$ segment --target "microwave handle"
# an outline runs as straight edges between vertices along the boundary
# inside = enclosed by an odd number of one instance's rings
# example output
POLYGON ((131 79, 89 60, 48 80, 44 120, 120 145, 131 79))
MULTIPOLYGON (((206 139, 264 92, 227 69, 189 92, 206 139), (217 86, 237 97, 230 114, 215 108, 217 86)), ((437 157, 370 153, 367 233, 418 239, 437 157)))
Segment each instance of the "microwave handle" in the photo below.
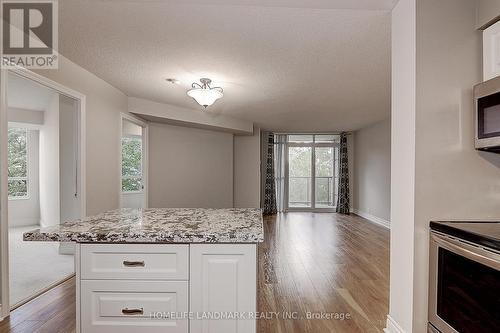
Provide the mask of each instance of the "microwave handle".
POLYGON ((500 270, 500 255, 486 250, 480 247, 471 245, 452 238, 440 235, 433 233, 431 237, 433 241, 437 243, 437 245, 450 251, 474 261, 481 263, 496 270, 500 270))

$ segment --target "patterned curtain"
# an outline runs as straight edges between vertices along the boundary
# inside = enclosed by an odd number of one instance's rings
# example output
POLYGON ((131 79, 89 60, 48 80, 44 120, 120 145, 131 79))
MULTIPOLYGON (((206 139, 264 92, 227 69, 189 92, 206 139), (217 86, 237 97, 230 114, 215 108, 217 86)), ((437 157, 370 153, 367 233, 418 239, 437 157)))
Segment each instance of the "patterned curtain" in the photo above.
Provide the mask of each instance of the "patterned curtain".
POLYGON ((263 214, 276 214, 277 212, 276 193, 274 171, 274 134, 270 132, 267 132, 264 137, 268 145, 264 145, 264 149, 266 149, 265 162, 265 174, 264 191, 263 214))
POLYGON ((287 134, 277 134, 274 138, 274 162, 275 172, 274 176, 275 178, 277 210, 279 212, 283 212, 285 203, 284 191, 285 183, 285 146, 287 138, 287 134))
POLYGON ((336 211, 337 213, 346 214, 350 214, 349 189, 349 182, 348 159, 347 134, 342 132, 340 136, 339 159, 339 170, 338 191, 338 195, 336 211))

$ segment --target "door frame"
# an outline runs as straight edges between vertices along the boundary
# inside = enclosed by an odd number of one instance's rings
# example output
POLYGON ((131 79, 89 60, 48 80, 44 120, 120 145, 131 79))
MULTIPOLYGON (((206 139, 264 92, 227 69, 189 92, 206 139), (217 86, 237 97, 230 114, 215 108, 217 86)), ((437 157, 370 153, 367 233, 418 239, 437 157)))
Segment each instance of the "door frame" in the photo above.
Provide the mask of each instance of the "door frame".
POLYGON ((121 142, 123 134, 123 125, 122 127, 123 120, 127 120, 143 128, 143 138, 142 149, 143 163, 142 167, 143 177, 143 202, 144 208, 149 208, 149 198, 148 194, 149 190, 149 179, 148 175, 149 165, 149 123, 134 115, 129 113, 120 113, 119 136, 119 152, 118 150, 119 158, 119 194, 119 207, 122 208, 122 184, 121 180, 122 172, 122 149, 121 142))
POLYGON ((8 127, 7 106, 8 74, 11 73, 18 76, 35 82, 77 101, 78 107, 78 119, 79 161, 78 166, 79 170, 80 206, 82 217, 86 215, 86 96, 79 92, 27 69, 20 67, 13 68, 4 68, 0 69, 0 275, 1 281, 0 288, 1 292, 0 297, 0 320, 2 320, 10 315, 10 301, 9 264, 8 221, 8 202, 7 169, 8 165, 7 156, 7 131, 8 127))
MULTIPOLYGON (((318 143, 314 142, 302 143, 293 143, 287 141, 285 144, 285 167, 284 202, 284 206, 285 211, 296 212, 336 212, 336 206, 329 208, 316 208, 315 197, 315 183, 316 179, 315 156, 315 147, 325 147, 334 149, 333 172, 333 177, 335 180, 335 148, 339 147, 339 143, 318 143), (311 152, 311 207, 289 207, 289 147, 311 147, 311 152)), ((335 187, 338 184, 334 184, 335 187)))

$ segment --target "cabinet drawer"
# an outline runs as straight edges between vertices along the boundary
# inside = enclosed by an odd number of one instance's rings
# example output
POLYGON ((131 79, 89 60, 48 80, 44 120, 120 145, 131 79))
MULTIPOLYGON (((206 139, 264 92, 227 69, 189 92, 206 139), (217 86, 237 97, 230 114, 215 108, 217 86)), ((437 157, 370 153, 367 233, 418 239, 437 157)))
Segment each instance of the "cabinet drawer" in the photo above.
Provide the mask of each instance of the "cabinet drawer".
POLYGON ((81 333, 117 332, 124 333, 188 333, 188 320, 180 316, 188 311, 188 281, 119 281, 97 280, 86 280, 81 282, 81 333), (172 317, 172 313, 177 317, 172 317))
POLYGON ((132 280, 136 279, 145 280, 188 280, 188 267, 189 245, 140 244, 81 244, 81 279, 105 279, 132 280))

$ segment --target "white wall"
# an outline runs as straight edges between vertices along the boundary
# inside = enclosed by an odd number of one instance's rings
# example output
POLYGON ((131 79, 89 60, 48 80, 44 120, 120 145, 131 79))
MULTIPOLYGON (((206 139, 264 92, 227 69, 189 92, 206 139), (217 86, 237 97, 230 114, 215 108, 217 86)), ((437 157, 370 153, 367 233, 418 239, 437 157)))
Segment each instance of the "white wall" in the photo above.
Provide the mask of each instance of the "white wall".
POLYGON ((477 28, 482 27, 489 23, 493 22, 495 18, 500 17, 500 0, 478 0, 476 24, 477 28))
POLYGON ((233 207, 233 134, 163 124, 151 123, 149 129, 149 179, 151 179, 149 186, 149 207, 203 207, 216 208, 233 207))
POLYGON ((81 216, 81 207, 79 197, 74 195, 80 191, 78 180, 77 182, 78 170, 77 168, 79 148, 78 143, 78 105, 77 101, 65 96, 59 95, 59 138, 60 166, 60 218, 61 222, 77 219, 81 216))
POLYGON ((44 110, 31 110, 16 108, 9 107, 7 111, 8 113, 8 121, 11 122, 22 123, 27 124, 38 125, 42 125, 44 122, 44 110))
POLYGON ((79 92, 86 96, 86 180, 86 192, 87 215, 93 215, 107 210, 119 208, 119 194, 118 190, 120 181, 119 158, 120 142, 119 138, 120 122, 120 113, 127 111, 127 96, 106 82, 62 56, 59 56, 59 69, 37 70, 37 73, 79 92))
MULTIPOLYGON (((29 199, 16 199, 8 201, 8 206, 9 216, 8 221, 9 227, 15 227, 31 225, 38 225, 40 221, 39 183, 39 134, 38 130, 29 130, 28 135, 28 160, 29 190, 29 199)), ((37 111, 33 111, 40 113, 44 113, 37 111)))
POLYGON ((353 195, 354 193, 353 207, 358 214, 389 224, 390 217, 391 155, 391 121, 389 117, 387 119, 359 130, 354 133, 354 170, 353 195))
POLYGON ((204 112, 200 109, 196 110, 180 107, 174 105, 155 102, 144 99, 128 97, 128 108, 129 112, 134 113, 145 119, 160 123, 166 123, 172 125, 191 127, 212 130, 251 135, 253 132, 253 124, 251 121, 239 119, 212 112, 204 112))
POLYGON ((233 185, 234 207, 239 208, 260 208, 260 202, 260 132, 260 128, 255 128, 253 136, 244 136, 234 135, 234 178, 233 185))
POLYGON ((60 175, 59 152, 59 94, 54 93, 48 107, 45 111, 44 123, 40 128, 39 151, 39 170, 40 180, 39 184, 40 198, 40 222, 42 226, 46 226, 55 225, 60 223, 60 175))
POLYGON ((130 135, 137 136, 142 136, 142 127, 126 119, 122 119, 122 136, 130 135))
POLYGON ((391 143, 391 226, 390 249, 390 297, 389 314, 387 326, 389 332, 412 332, 413 316, 414 223, 415 199, 415 106, 416 54, 416 0, 400 0, 393 10, 392 15, 392 80, 391 143))

